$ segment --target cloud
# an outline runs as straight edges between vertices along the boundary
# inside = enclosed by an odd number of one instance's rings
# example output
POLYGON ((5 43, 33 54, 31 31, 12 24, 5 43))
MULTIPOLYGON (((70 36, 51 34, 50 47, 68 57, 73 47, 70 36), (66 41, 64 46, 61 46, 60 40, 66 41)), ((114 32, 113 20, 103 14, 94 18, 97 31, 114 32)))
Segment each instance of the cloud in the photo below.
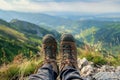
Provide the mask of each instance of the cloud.
POLYGON ((28 1, 37 2, 101 2, 108 1, 111 2, 109 1, 114 2, 120 2, 120 0, 30 0, 28 1))
POLYGON ((28 1, 35 2, 52 2, 56 0, 30 0, 28 1))
POLYGON ((11 5, 7 2, 3 0, 1 0, 0 3, 0 9, 10 10, 13 9, 11 5))
POLYGON ((75 1, 71 0, 73 1, 69 0, 70 1, 68 2, 67 2, 68 0, 60 0, 63 2, 59 2, 59 0, 0 0, 0 8, 6 10, 22 11, 23 12, 67 12, 82 13, 91 13, 95 14, 100 13, 116 13, 114 12, 118 13, 119 12, 120 14, 120 1, 118 0, 101 0, 97 1, 93 0, 89 1, 91 0, 73 0, 75 1))

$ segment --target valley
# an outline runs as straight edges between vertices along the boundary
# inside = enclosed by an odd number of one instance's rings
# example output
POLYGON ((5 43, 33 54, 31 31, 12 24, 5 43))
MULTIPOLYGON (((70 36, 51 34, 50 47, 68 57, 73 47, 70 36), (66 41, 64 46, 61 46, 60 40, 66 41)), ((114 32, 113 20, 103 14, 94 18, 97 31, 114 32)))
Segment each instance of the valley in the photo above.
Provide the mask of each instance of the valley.
MULTIPOLYGON (((26 13, 10 11, 6 11, 0 10, 0 32, 1 48, 0 52, 2 53, 5 52, 6 54, 6 56, 17 54, 22 51, 24 53, 28 53, 28 56, 30 51, 34 51, 32 52, 35 53, 39 52, 39 49, 41 45, 41 40, 44 35, 49 34, 53 34, 58 40, 59 42, 60 34, 66 33, 70 33, 73 34, 76 39, 77 45, 82 47, 85 43, 86 44, 90 46, 95 46, 101 44, 101 46, 97 47, 95 47, 101 50, 103 50, 101 49, 108 51, 108 52, 112 50, 112 53, 119 53, 120 39, 120 22, 118 18, 117 19, 113 18, 107 19, 103 17, 91 19, 89 17, 86 19, 80 20, 76 19, 72 19, 55 16, 47 15, 48 14, 34 13, 26 13), (15 48, 10 46, 14 46, 15 44, 15 48), (10 16, 7 16, 8 15, 10 16), (5 17, 6 16, 8 17, 5 17)), ((12 60, 12 58, 8 59, 8 61, 12 60)), ((3 55, 4 54, 1 54, 1 58, 3 55)))

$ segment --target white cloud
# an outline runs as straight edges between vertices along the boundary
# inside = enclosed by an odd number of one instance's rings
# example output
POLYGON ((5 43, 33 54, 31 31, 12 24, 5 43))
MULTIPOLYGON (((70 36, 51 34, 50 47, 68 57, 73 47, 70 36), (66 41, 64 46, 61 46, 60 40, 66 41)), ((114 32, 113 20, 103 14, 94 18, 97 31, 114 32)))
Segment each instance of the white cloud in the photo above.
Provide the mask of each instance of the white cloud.
POLYGON ((81 1, 77 2, 39 2, 35 3, 37 2, 32 2, 28 0, 14 0, 8 1, 4 0, 0 0, 0 7, 1 9, 10 10, 20 11, 27 12, 69 12, 84 13, 107 13, 120 12, 120 3, 118 3, 118 0, 106 0, 99 2, 79 2, 81 1))
POLYGON ((1 0, 0 3, 0 9, 11 10, 13 9, 11 5, 7 2, 3 0, 1 0))

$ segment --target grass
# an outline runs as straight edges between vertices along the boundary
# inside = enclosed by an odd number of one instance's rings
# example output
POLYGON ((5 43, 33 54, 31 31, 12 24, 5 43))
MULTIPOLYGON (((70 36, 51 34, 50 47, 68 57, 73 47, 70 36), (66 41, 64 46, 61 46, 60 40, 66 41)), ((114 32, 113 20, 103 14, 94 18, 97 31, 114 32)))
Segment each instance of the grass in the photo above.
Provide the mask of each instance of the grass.
MULTIPOLYGON (((24 34, 10 28, 3 25, 0 25, 0 31, 4 32, 7 36, 8 35, 12 36, 17 39, 24 42, 24 41, 28 40, 27 39, 24 34)), ((3 34, 3 33, 2 32, 2 34, 3 34)))
POLYGON ((88 41, 90 44, 90 40, 92 42, 94 41, 92 40, 94 36, 92 35, 96 34, 94 33, 100 29, 98 28, 97 28, 93 26, 93 27, 87 29, 82 31, 82 29, 80 33, 81 34, 75 35, 76 40, 77 39, 81 39, 83 42, 87 43, 88 41), (88 36, 91 36, 90 39, 87 39, 88 36))
POLYGON ((105 65, 116 66, 120 66, 120 58, 119 60, 120 55, 119 54, 117 55, 107 54, 103 54, 98 51, 96 52, 97 51, 88 50, 84 50, 79 48, 78 51, 79 55, 77 56, 80 58, 85 58, 83 57, 87 58, 87 60, 91 61, 95 64, 93 65, 105 65))
MULTIPOLYGON (((4 65, 0 68, 0 79, 3 80, 19 80, 17 79, 22 80, 31 74, 33 74, 36 70, 37 68, 38 70, 38 65, 39 67, 42 63, 42 59, 41 56, 39 60, 36 60, 36 57, 31 58, 33 59, 27 60, 29 59, 24 59, 23 55, 21 58, 23 59, 17 59, 16 61, 16 59, 12 62, 10 64, 4 65)), ((19 56, 21 55, 16 55, 19 56)))
MULTIPOLYGON (((19 80, 28 79, 28 76, 36 72, 38 69, 42 64, 43 59, 43 55, 42 55, 39 57, 34 56, 29 59, 25 58, 22 54, 20 54, 16 56, 12 62, 6 65, 1 66, 0 69, 0 79, 3 80, 19 80)), ((119 54, 117 55, 104 55, 99 52, 99 51, 97 52, 90 49, 86 50, 84 49, 78 48, 78 54, 79 52, 78 58, 84 58, 84 57, 88 59, 88 60, 93 62, 95 66, 100 65, 98 66, 109 64, 107 65, 116 66, 120 65, 120 58, 119 60, 120 55, 119 54)))

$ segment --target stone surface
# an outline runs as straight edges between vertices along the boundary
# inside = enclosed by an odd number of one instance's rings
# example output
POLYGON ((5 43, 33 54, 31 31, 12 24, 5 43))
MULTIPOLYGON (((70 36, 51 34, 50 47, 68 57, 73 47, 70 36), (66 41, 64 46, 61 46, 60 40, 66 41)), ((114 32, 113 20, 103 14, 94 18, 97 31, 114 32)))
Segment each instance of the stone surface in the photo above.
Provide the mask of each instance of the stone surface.
POLYGON ((103 65, 100 69, 100 72, 115 72, 115 67, 107 65, 103 65))
POLYGON ((78 61, 78 65, 80 70, 80 74, 83 79, 84 80, 120 80, 120 66, 116 67, 107 65, 99 66, 100 67, 95 67, 93 66, 93 62, 89 62, 86 58, 80 59, 79 57, 78 61))
POLYGON ((92 77, 96 80, 120 80, 120 72, 99 72, 92 77))
POLYGON ((81 70, 82 68, 83 67, 89 64, 88 60, 86 58, 80 59, 79 57, 78 62, 78 66, 81 70))
POLYGON ((90 65, 86 65, 88 66, 84 66, 81 70, 80 72, 82 76, 82 77, 86 77, 90 75, 94 72, 93 66, 90 65))
POLYGON ((120 73, 120 67, 119 65, 116 69, 116 71, 119 71, 120 73))

